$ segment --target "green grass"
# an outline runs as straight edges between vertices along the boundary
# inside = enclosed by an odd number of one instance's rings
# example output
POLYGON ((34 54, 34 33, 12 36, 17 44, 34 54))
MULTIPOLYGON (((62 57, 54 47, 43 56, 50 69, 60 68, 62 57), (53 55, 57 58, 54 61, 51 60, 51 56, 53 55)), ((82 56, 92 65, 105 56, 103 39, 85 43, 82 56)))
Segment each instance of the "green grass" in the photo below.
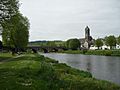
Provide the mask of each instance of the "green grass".
POLYGON ((112 52, 112 56, 120 56, 120 50, 113 50, 112 52))
POLYGON ((83 54, 83 51, 77 50, 69 50, 65 51, 60 51, 57 53, 61 53, 74 54, 83 54))
POLYGON ((108 56, 112 56, 113 51, 111 50, 89 50, 84 54, 91 55, 101 55, 108 56))
POLYGON ((11 58, 13 57, 12 54, 8 53, 1 53, 0 51, 0 62, 11 58))
MULTIPOLYGON (((20 57, 10 59, 10 60, 0 64, 0 90, 120 90, 120 87, 112 83, 105 81, 97 80, 91 77, 93 76, 88 72, 81 71, 70 67, 65 64, 61 63, 57 63, 59 62, 49 58, 47 58, 41 55, 35 54, 25 54, 20 57)), ((10 55, 5 54, 1 57, 6 57, 10 55)))

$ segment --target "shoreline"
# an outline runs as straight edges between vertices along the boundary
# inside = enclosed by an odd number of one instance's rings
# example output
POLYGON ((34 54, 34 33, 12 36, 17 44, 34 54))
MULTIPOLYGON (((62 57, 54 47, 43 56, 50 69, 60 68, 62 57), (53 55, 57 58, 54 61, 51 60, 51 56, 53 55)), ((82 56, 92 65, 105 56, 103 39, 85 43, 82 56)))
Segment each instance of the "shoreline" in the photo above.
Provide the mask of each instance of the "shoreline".
POLYGON ((1 82, 0 83, 0 87, 2 90, 6 89, 13 90, 13 87, 15 90, 15 88, 19 90, 27 90, 25 89, 34 90, 39 90, 40 87, 42 90, 51 90, 49 89, 56 90, 78 90, 100 90, 120 90, 120 86, 110 82, 103 80, 99 80, 92 77, 91 73, 73 68, 69 66, 64 63, 60 63, 57 61, 53 59, 46 57, 42 56, 44 55, 34 54, 26 54, 22 56, 17 58, 13 58, 13 60, 0 64, 0 74, 1 72, 0 78, 1 82), (6 73, 8 74, 5 74, 6 73))
POLYGON ((60 53, 71 54, 77 54, 88 55, 92 55, 105 56, 115 56, 120 57, 120 50, 69 50, 65 51, 60 51, 56 53, 60 53))

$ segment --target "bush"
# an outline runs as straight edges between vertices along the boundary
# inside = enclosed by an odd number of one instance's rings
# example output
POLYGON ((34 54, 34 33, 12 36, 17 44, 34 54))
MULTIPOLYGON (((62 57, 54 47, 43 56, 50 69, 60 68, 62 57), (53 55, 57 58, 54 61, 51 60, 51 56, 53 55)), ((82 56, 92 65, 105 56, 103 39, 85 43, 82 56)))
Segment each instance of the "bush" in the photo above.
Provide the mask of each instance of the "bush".
POLYGON ((120 50, 112 50, 112 56, 120 56, 120 50))
POLYGON ((112 55, 112 51, 110 50, 89 50, 84 54, 93 55, 100 55, 111 56, 112 55))
POLYGON ((74 50, 80 49, 80 41, 77 39, 70 39, 66 42, 67 44, 67 48, 74 50))

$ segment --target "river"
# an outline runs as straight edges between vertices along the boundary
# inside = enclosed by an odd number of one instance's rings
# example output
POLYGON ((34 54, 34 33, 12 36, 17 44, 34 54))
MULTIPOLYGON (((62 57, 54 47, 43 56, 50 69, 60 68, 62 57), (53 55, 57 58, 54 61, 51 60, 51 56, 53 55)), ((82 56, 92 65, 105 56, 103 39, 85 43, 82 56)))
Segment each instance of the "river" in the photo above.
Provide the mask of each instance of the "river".
POLYGON ((61 63, 65 63, 70 66, 74 68, 75 68, 86 71, 91 72, 93 76, 94 77, 98 79, 105 80, 115 83, 119 85, 120 85, 120 57, 103 56, 88 55, 74 54, 68 54, 52 53, 46 53, 48 54, 43 54, 44 56, 58 60, 61 63))

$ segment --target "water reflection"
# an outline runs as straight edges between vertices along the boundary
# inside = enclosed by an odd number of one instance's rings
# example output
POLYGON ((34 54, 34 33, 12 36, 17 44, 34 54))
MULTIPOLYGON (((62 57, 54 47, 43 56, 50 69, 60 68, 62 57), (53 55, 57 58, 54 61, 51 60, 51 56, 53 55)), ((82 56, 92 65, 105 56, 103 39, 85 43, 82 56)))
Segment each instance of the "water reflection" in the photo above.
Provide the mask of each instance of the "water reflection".
POLYGON ((75 54, 59 54, 53 53, 49 53, 47 54, 43 54, 46 56, 51 58, 56 59, 61 63, 65 63, 75 68, 91 72, 93 75, 93 77, 104 80, 107 80, 115 83, 120 85, 120 57, 116 57, 96 56, 85 55, 75 54))

